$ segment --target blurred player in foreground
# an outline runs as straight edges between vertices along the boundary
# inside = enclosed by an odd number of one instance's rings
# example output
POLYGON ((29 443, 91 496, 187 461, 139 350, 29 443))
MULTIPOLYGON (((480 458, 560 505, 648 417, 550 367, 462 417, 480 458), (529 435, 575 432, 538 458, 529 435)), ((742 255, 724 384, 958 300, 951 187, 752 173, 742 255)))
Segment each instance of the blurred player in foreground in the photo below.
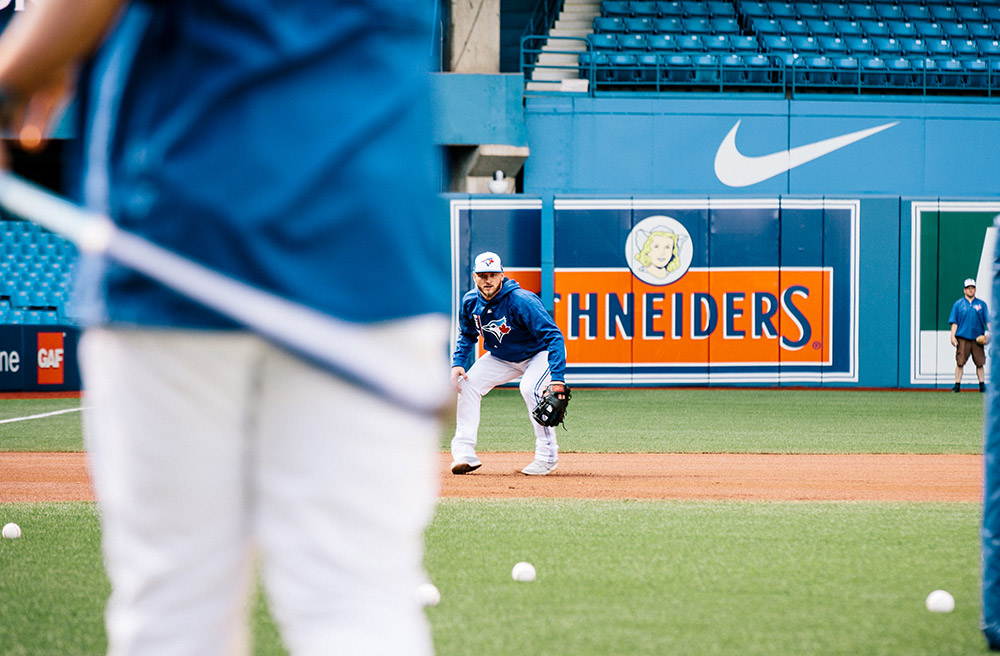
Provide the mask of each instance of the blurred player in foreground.
POLYGON ((453 460, 451 467, 453 474, 465 474, 480 468, 481 462, 475 452, 478 435, 482 397, 495 387, 520 377, 519 390, 527 406, 535 437, 535 458, 521 473, 529 475, 546 475, 557 469, 558 447, 554 427, 541 425, 532 415, 549 383, 564 387, 566 354, 563 336, 538 297, 504 276, 500 257, 496 253, 484 252, 475 257, 473 270, 476 288, 464 295, 459 312, 459 335, 452 361, 451 383, 459 393, 455 434, 451 444, 453 460), (481 334, 486 353, 466 372, 466 366, 481 334))
POLYGON ((960 393, 964 367, 971 354, 976 370, 980 391, 985 393, 985 345, 988 341, 989 311, 986 302, 976 297, 976 280, 969 278, 964 281, 963 297, 957 300, 951 309, 948 321, 951 325, 950 342, 956 349, 955 384, 952 391, 960 393))
MULTIPOLYGON (((87 206, 134 233, 225 274, 335 317, 365 325, 372 345, 395 353, 404 379, 447 390, 446 370, 448 235, 436 229, 427 65, 430 11, 422 4, 389 0, 336 1, 184 0, 157 2, 49 0, 28 6, 0 37, 0 79, 6 128, 31 144, 44 132, 53 112, 75 84, 79 101, 79 194, 87 206), (396 267, 373 266, 369 256, 373 244, 396 267)), ((85 327, 79 350, 88 405, 84 428, 101 516, 104 555, 113 590, 105 614, 110 653, 118 655, 248 654, 246 610, 257 555, 269 602, 290 654, 431 654, 430 630, 414 593, 422 579, 423 534, 435 504, 438 420, 401 409, 276 348, 248 331, 120 266, 83 259, 78 263, 78 309, 85 327)))

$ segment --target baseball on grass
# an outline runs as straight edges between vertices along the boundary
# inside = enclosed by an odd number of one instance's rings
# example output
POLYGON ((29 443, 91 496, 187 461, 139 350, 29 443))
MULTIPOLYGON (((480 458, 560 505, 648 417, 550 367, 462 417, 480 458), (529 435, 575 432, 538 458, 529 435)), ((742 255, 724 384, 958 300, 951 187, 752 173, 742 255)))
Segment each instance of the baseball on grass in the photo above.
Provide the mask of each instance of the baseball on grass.
POLYGON ((528 562, 517 562, 512 569, 511 575, 514 581, 523 582, 530 582, 535 580, 536 576, 536 571, 533 565, 528 562))
POLYGON ((925 605, 928 611, 939 613, 949 613, 953 611, 955 607, 955 601, 952 595, 948 592, 944 590, 934 590, 926 597, 925 605))
POLYGON ((417 589, 417 596, 422 606, 427 607, 432 607, 437 606, 440 602, 441 596, 439 591, 434 584, 428 582, 420 585, 417 589))
POLYGON ((4 525, 2 529, 2 537, 8 539, 15 539, 21 537, 21 530, 18 524, 12 522, 4 525))

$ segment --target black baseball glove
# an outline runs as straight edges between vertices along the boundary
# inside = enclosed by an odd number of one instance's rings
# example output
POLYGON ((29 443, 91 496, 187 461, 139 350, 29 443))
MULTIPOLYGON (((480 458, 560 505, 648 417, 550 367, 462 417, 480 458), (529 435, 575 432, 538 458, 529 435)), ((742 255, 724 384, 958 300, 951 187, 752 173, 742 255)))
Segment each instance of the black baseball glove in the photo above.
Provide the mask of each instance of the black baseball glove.
POLYGON ((553 427, 563 422, 571 395, 570 388, 562 382, 552 382, 546 389, 541 399, 532 412, 535 421, 544 426, 553 427))

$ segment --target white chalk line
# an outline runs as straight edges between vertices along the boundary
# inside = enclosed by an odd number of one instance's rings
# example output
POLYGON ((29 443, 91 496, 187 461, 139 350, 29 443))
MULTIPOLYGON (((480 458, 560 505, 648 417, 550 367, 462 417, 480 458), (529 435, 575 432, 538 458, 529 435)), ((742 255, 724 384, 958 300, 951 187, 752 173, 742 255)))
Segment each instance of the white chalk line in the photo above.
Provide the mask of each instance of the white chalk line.
POLYGON ((78 408, 72 408, 55 411, 34 415, 6 419, 0 420, 0 424, 3 424, 49 417, 84 410, 83 406, 78 408))

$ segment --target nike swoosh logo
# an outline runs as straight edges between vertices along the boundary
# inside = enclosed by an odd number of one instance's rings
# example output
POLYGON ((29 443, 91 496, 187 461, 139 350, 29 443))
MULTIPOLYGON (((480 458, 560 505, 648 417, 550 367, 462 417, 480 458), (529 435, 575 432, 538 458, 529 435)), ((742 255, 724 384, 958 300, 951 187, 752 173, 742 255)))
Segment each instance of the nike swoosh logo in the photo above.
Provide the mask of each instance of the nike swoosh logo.
POLYGON ((739 152, 735 142, 737 132, 743 119, 737 121, 721 143, 716 154, 714 165, 717 177, 724 184, 731 187, 745 187, 774 177, 801 165, 831 153, 896 125, 898 121, 871 128, 850 133, 762 156, 747 156, 739 152))

